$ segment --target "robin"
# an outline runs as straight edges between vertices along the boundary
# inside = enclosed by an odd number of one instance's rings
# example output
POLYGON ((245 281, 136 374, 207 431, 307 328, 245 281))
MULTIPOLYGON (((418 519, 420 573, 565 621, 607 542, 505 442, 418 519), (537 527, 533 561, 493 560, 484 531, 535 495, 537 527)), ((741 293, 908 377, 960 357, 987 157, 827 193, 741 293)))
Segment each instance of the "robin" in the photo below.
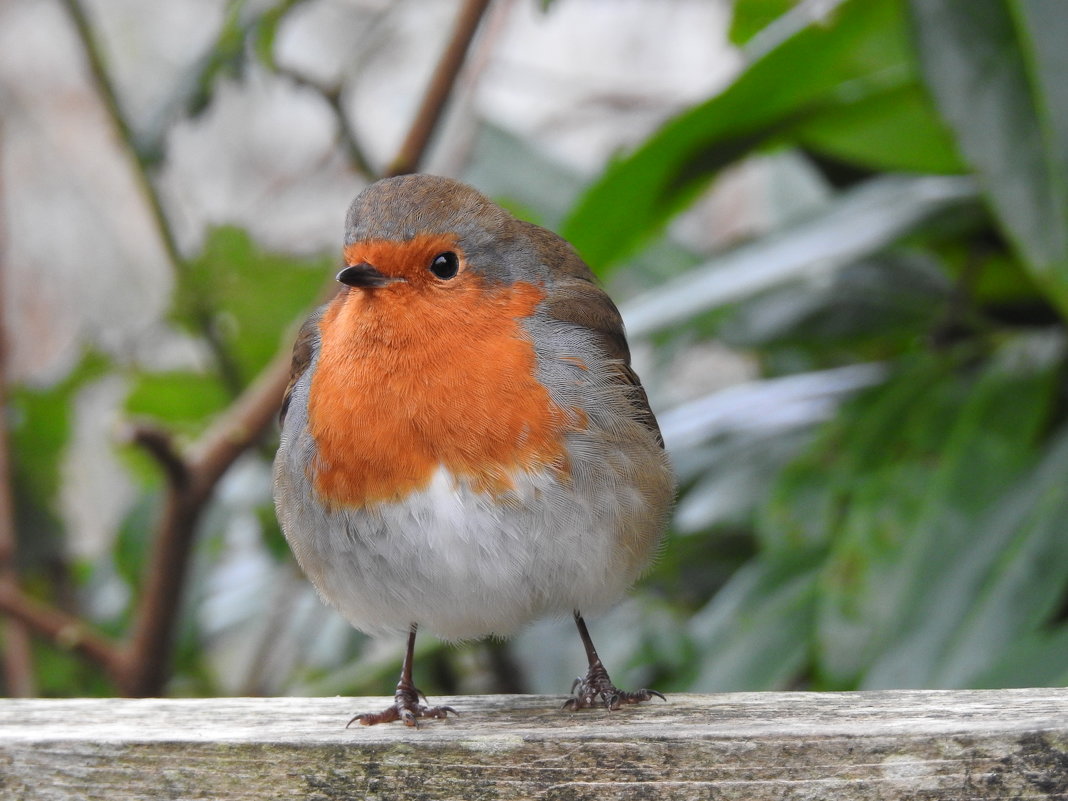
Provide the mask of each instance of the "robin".
POLYGON ((455 640, 507 634, 538 617, 573 613, 588 659, 588 672, 573 685, 567 709, 639 703, 663 695, 653 690, 619 691, 598 657, 582 615, 604 610, 620 598, 649 563, 661 537, 674 493, 674 480, 646 394, 632 368, 620 314, 569 243, 547 230, 515 218, 469 185, 431 175, 408 175, 375 182, 359 194, 348 211, 340 293, 310 317, 298 335, 282 411, 282 433, 273 476, 279 522, 299 563, 322 597, 359 630, 372 634, 408 632, 407 648, 393 704, 383 712, 357 715, 350 721, 368 725, 398 720, 416 726, 419 718, 446 718, 452 707, 423 705, 411 678, 416 630, 455 640))

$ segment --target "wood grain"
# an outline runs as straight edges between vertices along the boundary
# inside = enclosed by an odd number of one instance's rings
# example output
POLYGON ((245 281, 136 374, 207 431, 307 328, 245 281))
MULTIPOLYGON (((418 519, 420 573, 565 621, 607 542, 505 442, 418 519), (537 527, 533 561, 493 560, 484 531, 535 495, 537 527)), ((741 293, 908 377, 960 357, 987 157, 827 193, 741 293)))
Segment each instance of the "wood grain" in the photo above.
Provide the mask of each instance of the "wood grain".
POLYGON ((461 717, 428 722, 417 731, 398 724, 344 729, 353 712, 384 707, 387 698, 154 699, 0 700, 0 799, 418 799, 836 799, 987 799, 1068 797, 1068 689, 990 691, 901 691, 833 694, 769 693, 670 696, 667 704, 656 702, 611 713, 603 711, 561 712, 559 696, 471 696, 431 699, 458 708, 461 717))

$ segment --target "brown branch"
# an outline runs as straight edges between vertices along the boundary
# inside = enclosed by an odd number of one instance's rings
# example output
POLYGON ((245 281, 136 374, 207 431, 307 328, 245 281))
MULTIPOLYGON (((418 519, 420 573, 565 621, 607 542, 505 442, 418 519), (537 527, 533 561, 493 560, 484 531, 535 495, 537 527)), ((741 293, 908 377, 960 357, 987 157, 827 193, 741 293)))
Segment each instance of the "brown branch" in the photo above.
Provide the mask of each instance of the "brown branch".
POLYGON ((170 485, 166 502, 154 540, 152 552, 144 570, 144 583, 133 626, 120 684, 125 694, 134 696, 157 695, 162 691, 169 670, 173 636, 197 525, 216 484, 237 458, 258 440, 274 420, 289 376, 289 357, 287 353, 277 357, 190 449, 184 463, 188 482, 170 485))
MULTIPOLYGON (((6 620, 0 627, 0 643, 3 649, 2 657, 3 683, 7 695, 11 697, 31 697, 36 695, 32 653, 28 628, 24 622, 17 620, 6 620)), ((0 592, 18 593, 18 581, 16 565, 16 543, 13 501, 10 484, 9 453, 5 426, 0 426, 0 592)), ((2 399, 0 399, 0 412, 4 408, 2 399)))
POLYGON ((447 102, 452 92, 479 24, 492 0, 466 0, 460 11, 451 36, 433 74, 413 123, 397 155, 392 162, 387 174, 393 176, 417 171, 427 149, 430 139, 437 128, 447 102))
MULTIPOLYGON (((0 423, 0 587, 10 590, 17 590, 18 580, 16 563, 17 541, 7 425, 0 423)), ((3 647, 2 662, 4 686, 8 695, 14 697, 30 697, 36 695, 30 639, 27 627, 20 622, 11 620, 0 626, 0 641, 3 647)), ((6 320, 3 313, 4 304, 0 301, 0 419, 7 413, 7 370, 8 342, 6 320)), ((0 291, 3 287, 5 275, 4 264, 0 261, 0 291)), ((0 225, 0 239, 6 233, 0 225)))
POLYGON ((189 468, 181 454, 176 449, 170 433, 150 423, 140 422, 131 427, 128 438, 131 442, 140 446, 153 457, 163 470, 171 486, 184 487, 189 483, 189 468))
POLYGON ((179 489, 171 486, 154 536, 152 552, 143 570, 145 581, 137 607, 128 646, 124 654, 119 680, 120 690, 127 696, 152 696, 161 694, 168 674, 174 633, 182 593, 197 525, 206 500, 200 493, 179 489))
POLYGON ((79 653, 101 666, 114 677, 118 677, 123 653, 119 645, 92 630, 85 622, 50 605, 42 603, 30 598, 11 585, 0 583, 0 611, 53 642, 57 647, 79 653))

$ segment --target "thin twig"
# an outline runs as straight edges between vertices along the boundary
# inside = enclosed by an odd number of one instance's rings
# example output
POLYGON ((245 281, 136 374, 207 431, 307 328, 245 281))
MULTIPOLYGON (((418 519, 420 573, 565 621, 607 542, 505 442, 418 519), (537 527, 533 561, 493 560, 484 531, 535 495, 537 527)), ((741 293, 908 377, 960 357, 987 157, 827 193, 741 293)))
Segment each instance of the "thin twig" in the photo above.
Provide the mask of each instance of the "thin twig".
POLYGON ((424 157, 432 135, 437 130, 443 111, 455 85, 469 48, 483 16, 492 0, 466 0, 457 18, 452 35, 432 76, 418 111, 406 138, 388 170, 388 175, 394 176, 417 171, 424 157))
MULTIPOLYGON (((174 273, 178 276, 189 272, 189 263, 180 252, 175 234, 164 208, 162 197, 153 178, 151 164, 155 159, 141 146, 123 109, 114 84, 108 71, 104 54, 94 34, 91 23, 81 0, 62 0, 81 43, 95 88, 123 146, 122 150, 127 156, 135 180, 149 208, 154 224, 174 273)), ((213 315, 205 308, 193 308, 192 314, 215 360, 223 383, 232 394, 236 395, 242 383, 239 368, 233 356, 217 333, 213 315)))
POLYGON ((151 176, 147 161, 121 104, 107 68, 102 50, 94 34, 92 26, 81 0, 61 0, 74 26, 83 49, 94 85, 107 113, 119 136, 136 180, 148 204, 158 232, 173 268, 179 271, 184 269, 185 261, 180 253, 174 233, 164 210, 162 199, 151 176))
POLYGON ((276 65, 275 71, 300 86, 313 90, 323 98, 330 107, 336 120, 338 137, 351 164, 364 178, 369 178, 375 174, 375 170, 363 149, 343 107, 341 91, 339 87, 327 87, 294 70, 276 65))

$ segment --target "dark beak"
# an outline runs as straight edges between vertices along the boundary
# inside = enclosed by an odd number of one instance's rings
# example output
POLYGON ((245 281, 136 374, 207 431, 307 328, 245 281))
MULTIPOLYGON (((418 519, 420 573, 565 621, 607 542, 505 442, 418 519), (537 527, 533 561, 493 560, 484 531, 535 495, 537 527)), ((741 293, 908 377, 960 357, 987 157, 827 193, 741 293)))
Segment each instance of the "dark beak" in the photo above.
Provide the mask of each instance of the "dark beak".
POLYGON ((336 280, 349 286, 361 288, 376 288, 383 287, 404 279, 387 276, 368 263, 359 263, 344 268, 337 274, 336 280))

